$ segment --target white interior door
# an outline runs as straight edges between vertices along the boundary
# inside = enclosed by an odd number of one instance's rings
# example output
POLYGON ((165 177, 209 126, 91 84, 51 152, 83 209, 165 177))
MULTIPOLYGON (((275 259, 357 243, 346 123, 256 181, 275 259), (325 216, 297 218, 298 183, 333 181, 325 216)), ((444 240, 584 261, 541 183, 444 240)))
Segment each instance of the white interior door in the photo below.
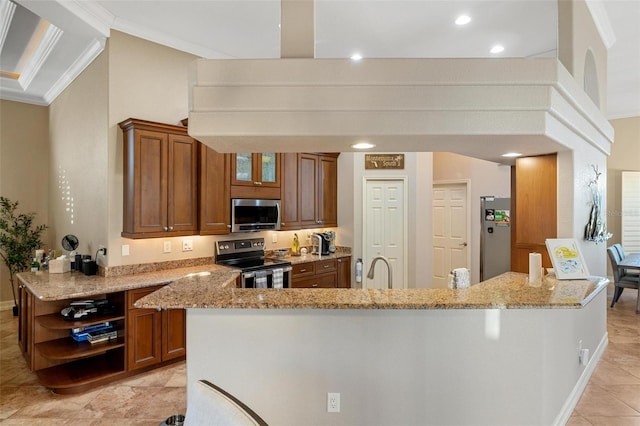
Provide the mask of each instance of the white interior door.
POLYGON ((432 287, 437 288, 446 288, 449 273, 455 268, 462 267, 469 268, 468 259, 469 248, 468 243, 468 222, 469 218, 466 183, 452 183, 448 184, 434 184, 432 202, 433 244, 433 270, 432 287))
POLYGON ((373 280, 367 278, 366 275, 374 257, 380 255, 384 256, 389 260, 392 270, 393 288, 406 288, 407 261, 406 257, 407 247, 406 187, 406 179, 375 179, 365 178, 364 222, 363 261, 363 288, 388 288, 388 271, 383 261, 377 261, 373 280))

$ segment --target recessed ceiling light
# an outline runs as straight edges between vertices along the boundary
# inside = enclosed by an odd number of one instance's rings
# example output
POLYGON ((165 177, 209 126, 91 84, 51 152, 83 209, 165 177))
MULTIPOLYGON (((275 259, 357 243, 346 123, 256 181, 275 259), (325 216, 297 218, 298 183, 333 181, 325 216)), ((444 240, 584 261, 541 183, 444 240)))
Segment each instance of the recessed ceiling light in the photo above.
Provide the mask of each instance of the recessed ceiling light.
POLYGON ((465 15, 461 15, 455 20, 455 24, 460 25, 460 26, 465 25, 471 22, 471 18, 469 16, 465 15))
POLYGON ((491 48, 490 52, 494 54, 500 53, 504 51, 504 47, 501 45, 496 45, 491 48))
POLYGON ((523 155, 521 153, 511 152, 509 153, 502 154, 502 157, 518 157, 523 155))
POLYGON ((355 53, 350 56, 350 59, 354 61, 358 61, 362 59, 363 58, 361 54, 357 53, 355 53))
POLYGON ((353 145, 352 144, 352 148, 357 149, 362 149, 362 150, 366 149, 370 149, 375 147, 377 145, 367 142, 360 142, 353 145))

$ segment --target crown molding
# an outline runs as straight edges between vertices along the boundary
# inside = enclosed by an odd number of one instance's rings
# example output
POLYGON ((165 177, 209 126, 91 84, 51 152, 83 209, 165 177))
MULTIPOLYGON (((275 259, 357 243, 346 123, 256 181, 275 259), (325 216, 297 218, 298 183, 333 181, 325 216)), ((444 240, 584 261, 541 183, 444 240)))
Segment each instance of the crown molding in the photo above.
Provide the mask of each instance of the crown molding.
POLYGON ((190 43, 178 38, 170 36, 160 31, 156 31, 142 26, 138 23, 134 23, 125 19, 120 18, 116 18, 111 28, 143 39, 197 56, 202 58, 213 59, 235 59, 235 57, 226 53, 204 47, 198 44, 190 43))
POLYGON ((606 48, 609 49, 612 47, 616 40, 615 32, 614 31, 602 0, 586 0, 586 3, 602 40, 606 48))
POLYGON ((60 38, 63 33, 63 31, 52 24, 48 23, 44 34, 33 55, 21 73, 18 81, 23 89, 27 89, 35 77, 40 71, 47 58, 49 57, 60 38))
POLYGON ((43 98, 47 105, 54 101, 57 96, 103 51, 106 43, 106 38, 102 38, 100 39, 95 39, 75 61, 46 93, 43 98))
POLYGON ((0 52, 1 52, 5 42, 12 19, 16 9, 16 4, 8 0, 0 0, 0 52))

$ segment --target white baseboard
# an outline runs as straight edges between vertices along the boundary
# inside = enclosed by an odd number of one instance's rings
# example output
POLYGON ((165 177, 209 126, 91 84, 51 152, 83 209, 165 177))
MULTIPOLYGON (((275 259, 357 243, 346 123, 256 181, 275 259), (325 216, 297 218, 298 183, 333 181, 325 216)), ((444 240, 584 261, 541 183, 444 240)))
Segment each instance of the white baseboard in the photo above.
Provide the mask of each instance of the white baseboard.
POLYGON ((565 425, 568 421, 572 414, 590 379, 608 344, 608 332, 605 333, 598 346, 591 357, 588 364, 582 373, 579 379, 564 404, 560 412, 553 423, 555 425, 565 425))
POLYGON ((7 300, 3 301, 0 301, 0 311, 3 311, 12 309, 15 305, 13 301, 14 300, 7 300))

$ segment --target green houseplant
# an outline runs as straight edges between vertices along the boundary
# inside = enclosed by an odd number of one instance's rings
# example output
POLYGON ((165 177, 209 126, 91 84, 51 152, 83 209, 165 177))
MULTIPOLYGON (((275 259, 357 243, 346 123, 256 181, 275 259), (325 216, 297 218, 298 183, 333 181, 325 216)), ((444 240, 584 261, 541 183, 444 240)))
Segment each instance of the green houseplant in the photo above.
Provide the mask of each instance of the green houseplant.
POLYGON ((9 277, 13 295, 14 303, 14 315, 17 314, 17 302, 15 276, 16 273, 24 271, 28 269, 32 261, 34 250, 42 246, 42 242, 40 238, 42 233, 47 227, 46 225, 33 225, 36 213, 18 213, 18 201, 13 202, 7 198, 0 196, 0 254, 9 271, 9 277))

